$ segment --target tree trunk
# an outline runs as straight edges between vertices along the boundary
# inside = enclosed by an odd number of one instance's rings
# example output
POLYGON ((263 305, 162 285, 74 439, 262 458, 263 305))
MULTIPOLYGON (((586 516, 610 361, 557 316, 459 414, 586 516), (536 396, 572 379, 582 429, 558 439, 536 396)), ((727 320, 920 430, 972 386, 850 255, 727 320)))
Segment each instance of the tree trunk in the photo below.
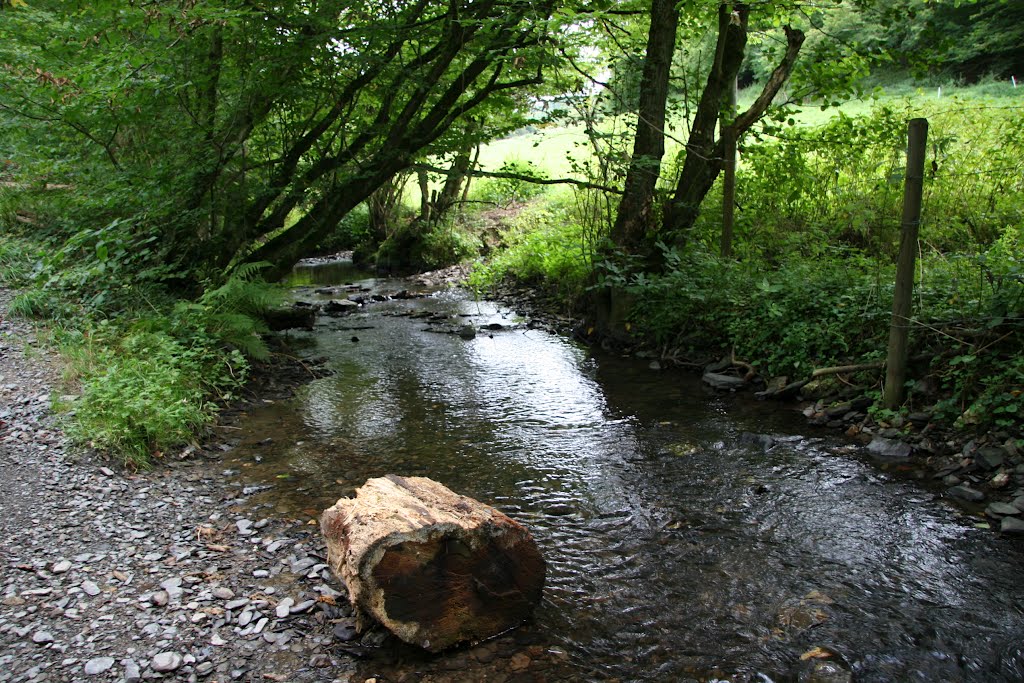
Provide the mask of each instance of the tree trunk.
POLYGON ((717 123, 744 58, 749 14, 749 5, 737 3, 733 12, 727 2, 719 6, 718 35, 714 60, 696 110, 685 152, 684 166, 663 219, 663 230, 678 242, 682 241, 682 234, 692 226, 699 212, 700 205, 722 168, 724 150, 720 150, 715 136, 717 123))
POLYGON ((321 525, 327 544, 329 565, 348 588, 350 599, 359 614, 361 628, 366 617, 372 617, 404 641, 435 652, 456 644, 491 637, 525 621, 540 598, 545 574, 545 564, 528 530, 494 508, 455 493, 428 478, 389 476, 368 480, 353 499, 343 498, 322 514, 321 525))
MULTIPOLYGON (((666 237, 677 244, 683 244, 699 213, 701 204, 723 168, 726 154, 725 139, 715 137, 716 125, 724 108, 728 107, 730 91, 744 58, 750 6, 736 2, 731 12, 727 3, 719 6, 719 32, 715 58, 697 109, 686 148, 684 166, 664 215, 662 228, 666 237)), ((738 141, 747 130, 763 116, 791 72, 805 38, 803 31, 785 25, 787 44, 786 53, 763 87, 758 97, 749 108, 735 117, 728 131, 732 139, 738 141)))
POLYGON ((456 155, 449 170, 444 184, 434 204, 430 219, 436 223, 440 222, 457 203, 461 195, 462 186, 473 161, 473 150, 477 143, 476 131, 479 127, 478 122, 472 121, 467 125, 462 143, 456 151, 456 155))
POLYGON ((635 252, 645 237, 654 204, 654 195, 664 153, 664 132, 670 71, 676 39, 679 13, 674 0, 652 0, 651 20, 641 84, 637 128, 634 141, 634 149, 611 236, 613 243, 631 253, 635 252))
POLYGON ((405 186, 410 174, 406 172, 401 172, 385 183, 370 196, 367 201, 370 232, 373 239, 378 244, 384 241, 395 226, 399 218, 399 209, 405 186))
POLYGON ((424 170, 417 170, 417 177, 420 194, 420 209, 419 220, 424 221, 429 221, 432 211, 432 205, 430 193, 429 178, 429 174, 424 170))

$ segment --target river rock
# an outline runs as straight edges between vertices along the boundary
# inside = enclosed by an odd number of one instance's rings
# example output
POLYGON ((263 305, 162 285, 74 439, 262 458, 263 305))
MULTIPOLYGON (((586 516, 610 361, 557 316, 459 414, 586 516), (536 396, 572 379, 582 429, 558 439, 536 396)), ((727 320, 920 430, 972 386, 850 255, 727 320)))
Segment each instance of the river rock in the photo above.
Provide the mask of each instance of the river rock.
POLYGON ((874 455, 889 458, 905 458, 911 455, 912 449, 910 445, 902 441, 886 438, 876 435, 868 445, 867 450, 874 455))
POLYGON ((974 454, 974 459, 977 464, 984 469, 989 470, 994 470, 1002 466, 1005 461, 1005 454, 1001 448, 989 446, 985 446, 978 449, 974 454))
POLYGON ((150 666, 154 672, 163 673, 174 671, 181 667, 183 662, 183 656, 176 652, 161 652, 154 656, 151 661, 150 666))
POLYGON ((1000 502, 993 502, 987 506, 985 511, 988 516, 993 517, 1002 517, 1015 515, 1019 515, 1020 511, 1012 504, 1000 502))
POLYGON ((702 381, 708 385, 715 389, 733 391, 741 389, 746 386, 747 382, 743 378, 712 372, 705 372, 702 376, 702 381))
POLYGON ((100 657, 88 660, 84 666, 84 674, 92 676, 103 674, 113 667, 115 660, 111 657, 100 657))
POLYGON ((1002 519, 1000 527, 1001 532, 1014 534, 1024 534, 1024 521, 1017 517, 1013 517, 1007 516, 1002 519))
POLYGON ((841 418, 853 410, 853 405, 849 402, 845 402, 826 408, 824 412, 828 418, 832 419, 841 418))
POLYGON ((322 311, 327 314, 332 315, 346 315, 358 310, 359 304, 353 301, 346 299, 332 299, 322 305, 322 311))
POLYGON ((972 488, 965 484, 950 487, 947 492, 951 497, 970 502, 981 502, 985 497, 982 492, 972 488))

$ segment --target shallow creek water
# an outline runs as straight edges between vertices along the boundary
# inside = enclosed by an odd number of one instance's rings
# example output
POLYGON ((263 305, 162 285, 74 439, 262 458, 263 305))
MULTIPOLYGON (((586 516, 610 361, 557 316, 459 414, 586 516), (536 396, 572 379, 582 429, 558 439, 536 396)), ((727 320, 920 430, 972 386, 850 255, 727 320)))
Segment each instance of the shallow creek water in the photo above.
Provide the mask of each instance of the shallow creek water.
MULTIPOLYGON (((855 444, 810 429, 796 411, 743 398, 714 395, 690 375, 650 370, 646 361, 595 355, 565 338, 517 326, 512 312, 454 291, 419 299, 378 302, 348 317, 320 319, 309 354, 327 356, 334 375, 311 383, 294 401, 269 405, 248 417, 236 456, 247 484, 271 485, 256 498, 286 514, 314 514, 370 477, 391 473, 429 476, 457 491, 497 506, 533 530, 549 565, 544 600, 517 640, 547 667, 500 680, 808 680, 802 654, 825 648, 860 681, 1024 681, 1024 543, 973 527, 976 520, 948 505, 926 485, 869 461, 855 444), (467 340, 439 330, 492 323, 507 326, 467 340), (749 434, 774 434, 773 445, 750 438, 749 434), (428 311, 447 318, 427 320, 428 311)), ((399 649, 370 658, 364 671, 387 680, 489 680, 479 659, 458 652, 427 658, 399 649)), ((304 271, 299 282, 337 284, 354 276, 336 267, 304 271)), ((358 284, 383 293, 411 288, 408 282, 365 279, 358 284)), ((310 287, 298 287, 297 297, 315 300, 310 287)))

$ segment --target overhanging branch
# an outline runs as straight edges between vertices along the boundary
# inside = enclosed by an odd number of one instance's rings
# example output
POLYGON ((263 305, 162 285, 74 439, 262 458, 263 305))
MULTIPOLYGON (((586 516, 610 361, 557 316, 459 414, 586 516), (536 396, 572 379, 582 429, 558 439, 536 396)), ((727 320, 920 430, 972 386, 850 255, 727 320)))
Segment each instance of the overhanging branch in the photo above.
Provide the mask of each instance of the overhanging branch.
MULTIPOLYGON (((510 172, 492 172, 480 170, 467 170, 466 175, 472 177, 494 178, 515 180, 540 185, 571 185, 584 188, 621 195, 623 191, 620 189, 586 181, 570 178, 563 178, 551 179, 510 172)), ((443 168, 421 163, 413 164, 414 169, 433 173, 448 174, 450 169, 443 168)))

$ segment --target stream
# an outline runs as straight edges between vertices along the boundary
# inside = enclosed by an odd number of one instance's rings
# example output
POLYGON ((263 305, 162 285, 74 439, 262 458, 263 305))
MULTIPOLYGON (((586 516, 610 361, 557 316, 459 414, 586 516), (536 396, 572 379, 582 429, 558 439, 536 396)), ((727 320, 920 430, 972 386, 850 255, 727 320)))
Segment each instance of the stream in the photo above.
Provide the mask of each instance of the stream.
MULTIPOLYGON (((374 302, 345 317, 320 317, 315 331, 290 333, 308 339, 308 355, 326 356, 334 375, 310 383, 295 399, 258 408, 242 423, 244 439, 233 455, 247 484, 270 487, 253 498, 283 515, 312 516, 371 477, 391 474, 429 476, 452 489, 496 506, 531 528, 549 565, 545 594, 533 621, 505 638, 508 648, 483 656, 462 650, 431 657, 391 644, 368 654, 362 672, 379 680, 497 681, 683 680, 840 681, 848 670, 857 681, 1024 681, 1024 542, 974 527, 979 520, 948 504, 928 482, 871 460, 861 447, 830 432, 816 431, 791 407, 712 393, 694 375, 649 369, 648 361, 597 354, 565 338, 526 326, 511 310, 451 289, 426 297, 374 302), (481 330, 471 340, 454 333, 467 324, 481 330), (510 657, 512 665, 495 674, 493 658, 510 657)), ((352 282, 366 295, 418 289, 409 282, 367 278, 344 263, 303 269, 295 274, 295 298, 309 301, 343 297, 314 295, 314 287, 352 282)))

